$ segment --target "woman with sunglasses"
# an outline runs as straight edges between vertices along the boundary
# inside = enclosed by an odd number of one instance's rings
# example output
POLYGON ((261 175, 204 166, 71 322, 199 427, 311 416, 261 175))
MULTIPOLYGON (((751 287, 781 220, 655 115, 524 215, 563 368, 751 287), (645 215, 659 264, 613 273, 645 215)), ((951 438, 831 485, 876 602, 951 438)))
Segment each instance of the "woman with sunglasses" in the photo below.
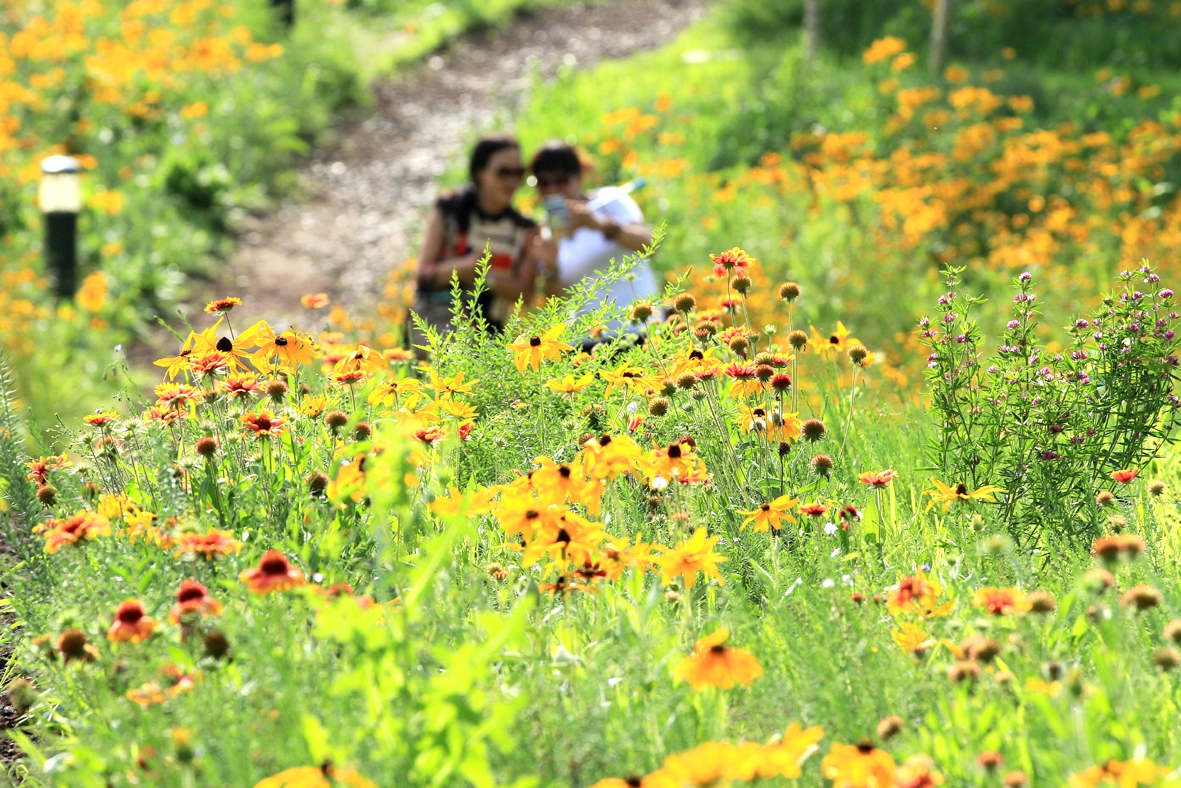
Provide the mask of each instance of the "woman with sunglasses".
MULTIPOLYGON (((645 223, 641 211, 625 189, 618 187, 603 187, 587 195, 582 189, 582 162, 576 150, 565 142, 556 141, 545 144, 533 157, 530 168, 540 196, 546 204, 556 242, 540 247, 549 251, 541 255, 547 294, 556 294, 585 280, 594 280, 598 273, 609 268, 613 259, 617 262, 637 252, 652 241, 652 231, 645 223)), ((655 276, 647 259, 639 259, 624 278, 598 286, 591 300, 578 314, 594 312, 605 304, 611 303, 626 310, 632 302, 656 297, 659 293, 655 276)), ((601 340, 618 335, 623 329, 624 321, 616 320, 601 327, 598 336, 584 341, 584 349, 590 349, 601 340)))
MULTIPOLYGON (((454 274, 464 289, 473 286, 478 262, 489 245, 491 252, 490 267, 478 307, 492 331, 500 331, 514 304, 523 296, 530 297, 534 294, 538 255, 537 224, 513 209, 512 200, 525 175, 518 142, 510 136, 490 136, 481 139, 473 149, 469 162, 469 183, 460 190, 440 196, 429 217, 418 262, 417 293, 414 311, 433 327, 443 332, 449 329, 452 317, 451 281, 454 274)), ((412 331, 414 345, 426 342, 418 331, 412 331)))

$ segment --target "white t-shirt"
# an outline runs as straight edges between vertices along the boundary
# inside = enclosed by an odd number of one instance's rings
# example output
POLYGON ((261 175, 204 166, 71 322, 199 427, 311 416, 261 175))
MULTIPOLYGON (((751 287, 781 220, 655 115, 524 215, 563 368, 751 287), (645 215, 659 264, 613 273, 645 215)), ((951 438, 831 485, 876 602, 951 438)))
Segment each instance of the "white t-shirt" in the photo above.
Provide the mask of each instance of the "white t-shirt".
MULTIPOLYGON (((607 239, 601 232, 587 228, 579 228, 569 237, 559 242, 558 273, 560 285, 568 288, 609 268, 612 260, 619 262, 634 253, 614 241, 607 239)), ((579 316, 596 310, 603 304, 612 302, 625 310, 632 302, 656 296, 658 292, 657 283, 649 261, 643 258, 635 264, 623 278, 598 288, 590 302, 574 316, 579 316)), ((607 218, 623 225, 644 221, 642 212, 628 193, 617 187, 604 187, 590 195, 591 212, 598 218, 607 218)), ((609 332, 617 332, 626 324, 626 320, 607 322, 609 332)))

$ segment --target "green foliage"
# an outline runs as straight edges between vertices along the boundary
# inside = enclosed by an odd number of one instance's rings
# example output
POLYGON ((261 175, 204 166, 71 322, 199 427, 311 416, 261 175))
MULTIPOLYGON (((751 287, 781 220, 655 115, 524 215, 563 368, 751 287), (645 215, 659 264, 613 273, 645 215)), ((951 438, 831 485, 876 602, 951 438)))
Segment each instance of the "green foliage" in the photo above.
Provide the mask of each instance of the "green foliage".
POLYGON ((981 332, 970 313, 980 300, 956 293, 962 271, 953 268, 944 276, 949 291, 939 299, 939 320, 923 320, 932 408, 941 428, 927 452, 933 465, 956 482, 970 483, 972 490, 986 483, 1000 485, 1005 491, 1004 523, 1022 544, 1037 544, 1046 530, 1076 540, 1095 538, 1100 532, 1101 510, 1094 504, 1095 491, 1119 486, 1111 480, 1113 472, 1147 466, 1170 437, 1176 421, 1177 338, 1174 330, 1173 291, 1158 286, 1159 277, 1147 265, 1121 273, 1122 290, 1105 298, 1090 320, 1080 318, 1071 326, 1069 347, 1054 353, 1039 341, 1031 275, 1018 276, 1012 316, 993 359, 980 359, 981 332))

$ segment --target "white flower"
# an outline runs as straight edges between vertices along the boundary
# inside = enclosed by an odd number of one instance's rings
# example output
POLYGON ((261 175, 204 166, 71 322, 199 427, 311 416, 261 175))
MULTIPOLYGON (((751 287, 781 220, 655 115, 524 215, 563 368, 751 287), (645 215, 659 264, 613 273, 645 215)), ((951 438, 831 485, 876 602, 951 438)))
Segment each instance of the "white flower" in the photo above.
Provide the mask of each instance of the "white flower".
POLYGON ((831 579, 826 579, 821 582, 821 587, 826 589, 831 588, 835 586, 835 581, 831 579))
POLYGON ((835 558, 839 555, 841 551, 841 547, 837 547, 830 555, 830 558, 835 558))
POLYGON ((634 414, 638 408, 638 402, 634 401, 628 404, 626 409, 629 414, 634 414))
POLYGON ((651 488, 655 490, 662 491, 668 487, 668 480, 660 476, 653 477, 651 484, 651 488))
POLYGON ((838 528, 833 522, 827 522, 824 526, 824 531, 826 535, 832 536, 837 532, 838 528))
POLYGON ((854 584, 851 575, 847 574, 842 576, 841 580, 844 585, 851 586, 854 584))

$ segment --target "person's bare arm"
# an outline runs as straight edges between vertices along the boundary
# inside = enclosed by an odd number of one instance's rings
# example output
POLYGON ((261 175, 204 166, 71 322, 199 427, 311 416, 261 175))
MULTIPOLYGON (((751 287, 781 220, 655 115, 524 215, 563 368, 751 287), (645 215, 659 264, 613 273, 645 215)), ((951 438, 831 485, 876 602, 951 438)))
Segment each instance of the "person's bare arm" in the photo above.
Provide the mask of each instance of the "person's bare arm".
POLYGON ((617 243, 633 253, 639 251, 645 246, 651 243, 653 235, 651 228, 642 222, 619 223, 607 217, 601 217, 594 214, 587 208, 587 203, 580 201, 568 201, 567 206, 573 228, 584 227, 601 233, 607 238, 617 243))

